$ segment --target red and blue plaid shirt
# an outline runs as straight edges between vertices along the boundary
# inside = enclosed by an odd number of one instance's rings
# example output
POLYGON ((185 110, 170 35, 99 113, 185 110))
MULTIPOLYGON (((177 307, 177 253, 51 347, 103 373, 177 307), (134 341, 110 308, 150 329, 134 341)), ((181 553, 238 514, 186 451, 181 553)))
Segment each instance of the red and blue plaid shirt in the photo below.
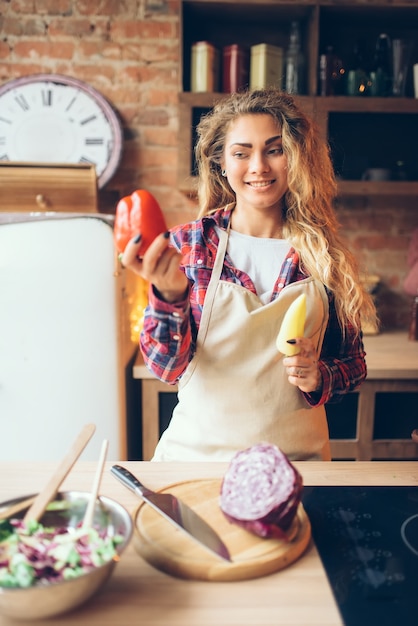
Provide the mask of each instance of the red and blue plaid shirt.
MULTIPOLYGON (((189 294, 184 301, 173 304, 163 301, 151 286, 149 296, 149 304, 145 312, 143 331, 140 340, 140 346, 147 368, 159 379, 170 384, 175 384, 183 374, 194 354, 206 291, 210 280, 219 241, 215 227, 227 228, 231 213, 230 209, 220 209, 215 213, 193 222, 171 229, 171 244, 182 254, 182 268, 189 280, 189 294)), ((323 382, 322 391, 304 395, 309 404, 315 406, 340 399, 341 395, 358 387, 365 378, 367 374, 362 336, 357 336, 352 327, 346 328, 344 340, 336 315, 332 295, 329 292, 329 319, 324 338, 319 364, 323 382)), ((271 299, 274 300, 286 285, 306 278, 299 265, 299 254, 292 248, 289 252, 276 281, 271 299)), ((227 253, 220 280, 235 282, 256 294, 254 284, 248 275, 234 267, 227 253)))

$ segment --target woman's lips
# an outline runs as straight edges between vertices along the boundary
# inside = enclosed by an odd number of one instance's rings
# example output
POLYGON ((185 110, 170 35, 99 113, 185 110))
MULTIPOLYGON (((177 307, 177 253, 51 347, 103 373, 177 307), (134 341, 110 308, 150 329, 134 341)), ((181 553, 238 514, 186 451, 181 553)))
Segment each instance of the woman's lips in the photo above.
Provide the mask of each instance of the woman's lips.
POLYGON ((267 181, 250 181, 246 183, 248 185, 255 188, 262 188, 267 187, 274 183, 274 180, 269 180, 267 181))

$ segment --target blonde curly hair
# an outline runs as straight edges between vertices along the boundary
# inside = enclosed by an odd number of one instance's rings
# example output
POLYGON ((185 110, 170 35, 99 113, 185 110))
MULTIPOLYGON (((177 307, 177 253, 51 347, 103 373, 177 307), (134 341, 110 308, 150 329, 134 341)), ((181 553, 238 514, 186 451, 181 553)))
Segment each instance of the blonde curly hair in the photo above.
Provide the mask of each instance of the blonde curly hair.
POLYGON ((270 114, 281 129, 283 151, 287 158, 288 190, 284 198, 283 221, 283 237, 287 239, 299 254, 302 267, 311 275, 320 281, 333 293, 337 315, 342 331, 349 323, 360 333, 361 320, 376 325, 376 310, 372 299, 361 283, 357 261, 338 231, 340 227, 334 209, 337 187, 328 144, 323 140, 317 127, 296 105, 293 97, 274 88, 234 93, 218 102, 208 114, 202 117, 197 127, 197 139, 195 153, 199 176, 198 180, 199 218, 235 201, 235 195, 221 171, 221 164, 225 148, 225 138, 231 123, 242 115, 255 114, 270 114))

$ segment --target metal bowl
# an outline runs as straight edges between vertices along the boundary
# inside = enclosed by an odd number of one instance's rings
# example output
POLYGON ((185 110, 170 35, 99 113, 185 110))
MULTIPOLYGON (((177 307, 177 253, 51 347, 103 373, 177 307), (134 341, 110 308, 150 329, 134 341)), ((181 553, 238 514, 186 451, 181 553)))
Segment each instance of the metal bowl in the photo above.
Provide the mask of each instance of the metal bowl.
MULTIPOLYGON (((118 559, 115 559, 76 578, 70 580, 23 588, 8 588, 0 587, 0 614, 15 618, 26 619, 35 619, 46 618, 66 612, 80 606, 95 594, 110 577, 118 559)), ((132 518, 126 509, 117 502, 105 496, 100 496, 100 501, 96 503, 93 520, 93 526, 107 529, 108 533, 121 534, 124 540, 116 546, 118 558, 129 543, 132 536, 133 528, 132 518)), ((42 524, 54 527, 75 527, 83 518, 90 496, 89 492, 67 491, 58 494, 54 501, 63 500, 72 504, 63 511, 47 511, 40 520, 42 524)), ((25 496, 17 499, 0 503, 0 511, 24 500, 31 496, 25 496)), ((18 515, 12 517, 24 517, 25 510, 18 515)))

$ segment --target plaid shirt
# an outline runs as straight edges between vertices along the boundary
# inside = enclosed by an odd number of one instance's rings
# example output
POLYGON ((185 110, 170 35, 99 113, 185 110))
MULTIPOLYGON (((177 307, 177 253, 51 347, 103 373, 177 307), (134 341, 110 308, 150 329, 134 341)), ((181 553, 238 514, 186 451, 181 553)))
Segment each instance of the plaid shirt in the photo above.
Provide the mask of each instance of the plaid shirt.
MULTIPOLYGON (((140 339, 140 346, 147 368, 159 379, 170 384, 175 384, 183 374, 194 354, 206 291, 210 280, 219 241, 215 226, 226 229, 231 213, 229 209, 219 209, 216 213, 191 223, 171 229, 171 244, 182 254, 182 268, 189 280, 189 294, 184 301, 172 304, 162 300, 151 286, 149 294, 149 304, 145 312, 144 324, 140 339)), ((344 341, 334 308, 332 294, 329 294, 329 319, 320 356, 319 366, 323 381, 322 392, 303 394, 310 405, 315 406, 340 399, 342 395, 358 387, 367 374, 362 336, 357 337, 352 327, 347 327, 344 341)), ((307 278, 299 266, 299 254, 291 248, 275 283, 271 299, 274 300, 286 285, 307 278)), ((234 267, 230 258, 226 253, 220 280, 234 282, 256 294, 254 284, 248 275, 234 267)))

